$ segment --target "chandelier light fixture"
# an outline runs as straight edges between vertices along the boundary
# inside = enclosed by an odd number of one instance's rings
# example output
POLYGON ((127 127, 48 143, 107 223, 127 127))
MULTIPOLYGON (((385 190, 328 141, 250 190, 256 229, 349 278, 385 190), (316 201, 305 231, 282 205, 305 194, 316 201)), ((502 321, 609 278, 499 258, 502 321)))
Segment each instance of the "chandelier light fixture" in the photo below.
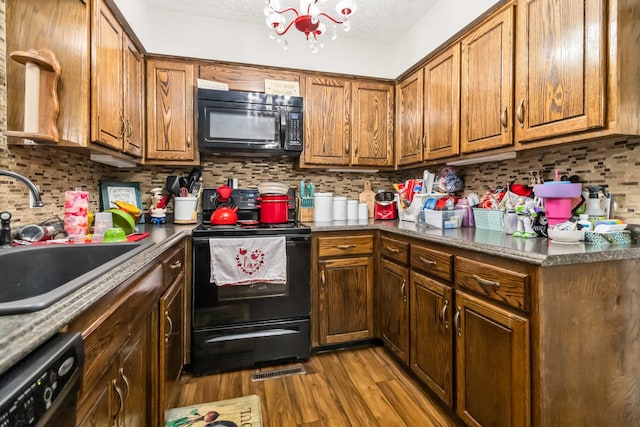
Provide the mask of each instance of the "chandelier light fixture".
MULTIPOLYGON (((288 49, 288 43, 285 35, 293 25, 299 31, 305 34, 306 38, 313 53, 317 52, 319 47, 323 47, 322 37, 327 30, 327 25, 321 22, 321 18, 327 21, 332 27, 332 40, 337 38, 336 28, 340 24, 346 33, 350 30, 349 18, 355 11, 357 6, 354 0, 340 0, 336 6, 337 17, 335 18, 326 13, 322 12, 317 4, 319 0, 300 0, 300 8, 290 7, 282 8, 280 0, 265 0, 266 5, 264 11, 267 26, 271 29, 269 37, 283 44, 284 49, 288 49), (285 15, 291 17, 288 23, 285 15)), ((328 0, 320 0, 322 4, 328 0)))

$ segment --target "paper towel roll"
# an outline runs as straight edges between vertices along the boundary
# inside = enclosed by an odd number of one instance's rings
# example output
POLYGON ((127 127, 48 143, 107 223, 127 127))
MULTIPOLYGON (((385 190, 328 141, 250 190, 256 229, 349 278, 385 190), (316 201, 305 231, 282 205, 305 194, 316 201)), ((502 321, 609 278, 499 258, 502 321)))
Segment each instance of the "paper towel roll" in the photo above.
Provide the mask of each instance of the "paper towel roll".
POLYGON ((86 233, 88 222, 88 216, 89 194, 87 191, 65 191, 64 227, 70 238, 84 237, 86 233))

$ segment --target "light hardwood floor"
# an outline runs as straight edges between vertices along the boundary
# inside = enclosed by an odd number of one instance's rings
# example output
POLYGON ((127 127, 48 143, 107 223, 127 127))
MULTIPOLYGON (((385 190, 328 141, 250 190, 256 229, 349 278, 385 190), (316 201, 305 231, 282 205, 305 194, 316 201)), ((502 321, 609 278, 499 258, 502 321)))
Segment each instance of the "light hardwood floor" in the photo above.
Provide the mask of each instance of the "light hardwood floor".
MULTIPOLYGON (((302 363, 307 373, 252 382, 251 375, 256 369, 198 377, 184 376, 176 407, 227 399, 253 394, 260 396, 264 427, 406 426, 417 427, 448 426, 459 426, 441 406, 380 346, 333 351, 312 355, 308 361, 302 363)), ((273 366, 262 370, 271 371, 273 366)))

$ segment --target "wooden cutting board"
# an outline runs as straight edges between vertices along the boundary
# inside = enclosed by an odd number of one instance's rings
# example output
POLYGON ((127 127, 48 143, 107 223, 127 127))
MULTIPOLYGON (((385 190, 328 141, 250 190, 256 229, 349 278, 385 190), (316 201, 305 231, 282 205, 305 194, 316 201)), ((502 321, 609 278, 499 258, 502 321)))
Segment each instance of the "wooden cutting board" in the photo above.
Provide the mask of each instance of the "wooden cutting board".
POLYGON ((369 218, 373 218, 374 214, 374 209, 375 197, 376 193, 371 189, 371 183, 368 179, 364 183, 364 191, 359 194, 359 202, 367 203, 368 207, 368 214, 369 218))

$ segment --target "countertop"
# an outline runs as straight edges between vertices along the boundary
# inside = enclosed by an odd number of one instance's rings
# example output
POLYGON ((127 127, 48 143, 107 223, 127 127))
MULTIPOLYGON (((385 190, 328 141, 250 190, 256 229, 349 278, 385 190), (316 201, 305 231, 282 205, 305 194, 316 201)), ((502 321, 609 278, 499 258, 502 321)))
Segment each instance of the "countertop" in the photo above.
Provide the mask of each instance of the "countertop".
POLYGON ((387 231, 409 237, 459 248, 472 250, 545 267, 548 266, 640 258, 640 244, 597 246, 586 242, 570 243, 556 242, 546 238, 520 238, 505 234, 505 232, 474 228, 442 229, 412 222, 403 221, 371 220, 365 221, 306 222, 313 232, 372 230, 378 230, 387 231))
POLYGON ((47 308, 33 313, 0 316, 0 375, 69 323, 94 303, 134 274, 144 268, 150 263, 185 236, 190 235, 193 225, 184 226, 171 224, 156 225, 150 224, 138 224, 135 229, 140 232, 150 232, 150 236, 145 239, 151 239, 153 244, 121 265, 119 269, 112 274, 104 275, 47 308))
MULTIPOLYGON (((502 232, 472 228, 449 229, 444 230, 410 222, 395 221, 369 220, 364 222, 354 221, 339 221, 324 223, 306 222, 313 232, 339 232, 377 230, 387 231, 409 237, 459 248, 463 248, 542 266, 547 266, 640 258, 640 244, 634 243, 630 245, 599 247, 587 243, 567 244, 554 242, 545 238, 526 239, 513 237, 502 232)), ((134 274, 144 268, 185 236, 189 236, 194 225, 165 224, 161 225, 145 224, 136 226, 136 231, 150 232, 151 246, 121 265, 120 269, 112 274, 102 276, 44 310, 28 314, 0 316, 0 375, 56 333, 94 303, 134 274)))

